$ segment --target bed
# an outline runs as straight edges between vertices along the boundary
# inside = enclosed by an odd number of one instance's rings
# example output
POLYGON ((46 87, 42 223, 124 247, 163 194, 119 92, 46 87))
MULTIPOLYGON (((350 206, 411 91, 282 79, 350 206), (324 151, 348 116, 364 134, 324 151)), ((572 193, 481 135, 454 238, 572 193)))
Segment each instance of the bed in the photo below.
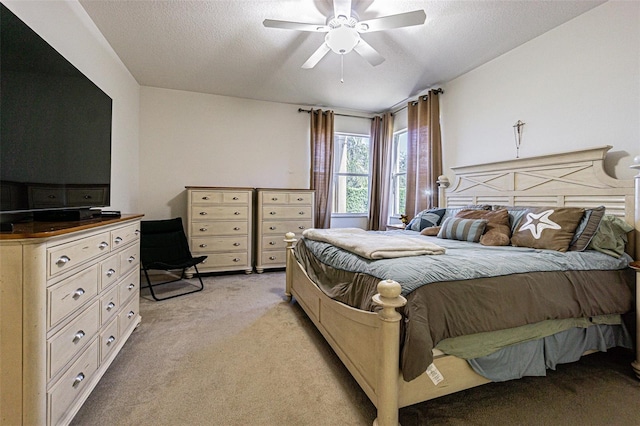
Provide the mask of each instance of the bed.
MULTIPOLYGON (((488 378, 478 373, 477 368, 461 357, 445 353, 435 347, 417 364, 407 365, 408 318, 412 311, 405 305, 416 297, 393 278, 380 279, 375 288, 373 299, 374 310, 364 305, 361 310, 351 296, 331 297, 323 289, 323 274, 304 268, 301 251, 294 252, 296 240, 291 232, 284 237, 287 244, 286 295, 294 298, 303 309, 377 408, 376 425, 397 425, 399 408, 490 382, 488 378), (424 368, 425 357, 429 365, 424 368)), ((516 211, 518 207, 552 206, 590 209, 596 206, 604 206, 607 216, 620 218, 632 228, 625 248, 627 255, 621 256, 619 262, 627 263, 640 258, 639 242, 640 220, 640 174, 633 179, 621 180, 610 177, 604 171, 604 159, 611 145, 591 149, 470 166, 451 168, 456 173, 453 186, 445 176, 439 178, 439 207, 453 211, 469 206, 508 206, 516 211)), ((621 295, 614 310, 624 306, 633 319, 636 341, 640 340, 639 298, 635 283, 638 274, 625 266, 617 265, 615 275, 634 281, 627 287, 631 295, 621 295)), ((546 277, 516 271, 508 278, 546 282, 546 277)), ((636 344, 636 359, 631 366, 640 379, 640 351, 636 344)), ((613 296, 624 293, 625 284, 618 282, 619 292, 609 290, 613 296)), ((616 280, 608 274, 591 281, 616 280)), ((589 271, 582 276, 595 276, 602 271, 589 271)), ((371 277, 371 273, 357 273, 359 277, 371 277)), ((458 282, 464 290, 464 280, 458 282)), ((431 348, 429 342, 421 347, 431 348)), ((582 263, 592 262, 591 257, 582 263)), ((482 330, 473 325, 472 330, 482 330)), ((506 331, 519 329, 507 327, 506 331)), ((565 309, 559 305, 553 309, 565 309)), ((418 290, 431 286, 423 285, 418 290)), ((631 167, 638 169, 640 164, 631 167)))

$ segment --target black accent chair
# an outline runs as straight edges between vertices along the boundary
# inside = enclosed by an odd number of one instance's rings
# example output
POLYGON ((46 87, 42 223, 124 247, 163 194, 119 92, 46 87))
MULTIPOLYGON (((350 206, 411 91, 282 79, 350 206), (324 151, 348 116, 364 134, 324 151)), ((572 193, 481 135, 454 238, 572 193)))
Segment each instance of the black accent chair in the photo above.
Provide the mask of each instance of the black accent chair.
MULTIPOLYGON (((203 290, 204 286, 196 265, 203 262, 208 256, 193 257, 190 251, 181 218, 179 217, 174 219, 141 221, 141 265, 148 284, 142 288, 149 288, 153 299, 157 301, 164 300, 197 292, 203 290), (193 268, 200 283, 195 289, 159 298, 154 291, 154 287, 179 281, 186 280, 185 273, 188 268, 193 268), (179 278, 167 281, 152 284, 148 274, 149 270, 173 271, 178 270, 182 271, 179 278)), ((191 286, 195 285, 184 281, 191 286)))

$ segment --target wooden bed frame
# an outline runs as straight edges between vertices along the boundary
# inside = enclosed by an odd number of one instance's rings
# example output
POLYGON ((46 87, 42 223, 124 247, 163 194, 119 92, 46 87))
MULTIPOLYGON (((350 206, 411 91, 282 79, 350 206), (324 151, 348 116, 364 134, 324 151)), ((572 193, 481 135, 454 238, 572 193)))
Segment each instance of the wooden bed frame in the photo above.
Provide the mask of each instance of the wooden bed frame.
MULTIPOLYGON (((401 316, 396 310, 407 302, 400 294, 399 284, 389 280, 380 283, 375 301, 384 308, 378 314, 353 308, 329 298, 312 282, 294 256, 293 247, 296 241, 292 232, 285 236, 287 244, 286 295, 294 297, 325 338, 376 407, 377 417, 372 424, 383 426, 397 425, 399 408, 487 383, 489 380, 475 373, 464 359, 434 351, 434 364, 443 379, 438 383, 426 373, 411 382, 404 382, 399 368, 400 322, 401 316)), ((444 175, 439 178, 439 198, 441 207, 454 207, 475 204, 542 206, 593 207, 604 205, 607 213, 621 217, 635 227, 630 236, 628 251, 634 259, 640 259, 640 160, 631 167, 639 171, 635 179, 619 180, 606 175, 603 166, 604 158, 611 145, 596 148, 538 157, 517 159, 473 166, 451 168, 457 174, 454 184, 449 190, 449 181, 444 175)), ((636 288, 636 342, 640 342, 640 286, 636 288)), ((640 345, 636 343, 636 357, 632 365, 636 375, 640 378, 640 345)), ((640 270, 635 276, 640 283, 640 270)))

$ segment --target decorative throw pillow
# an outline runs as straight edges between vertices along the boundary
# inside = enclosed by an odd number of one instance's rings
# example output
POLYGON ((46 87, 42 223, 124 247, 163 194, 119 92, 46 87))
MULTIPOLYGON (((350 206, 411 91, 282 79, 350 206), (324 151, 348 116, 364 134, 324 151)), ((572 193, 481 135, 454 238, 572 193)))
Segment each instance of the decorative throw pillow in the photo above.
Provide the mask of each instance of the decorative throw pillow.
POLYGON ((571 251, 584 251, 595 234, 604 215, 605 211, 605 206, 600 206, 593 209, 586 209, 582 218, 576 230, 573 238, 568 249, 571 251))
POLYGON ((595 234, 589 243, 587 249, 596 250, 617 258, 621 257, 625 250, 625 246, 628 241, 627 234, 635 228, 616 216, 604 215, 595 234))
POLYGON ((528 209, 521 221, 511 239, 512 246, 529 247, 543 249, 555 250, 563 252, 567 251, 576 229, 584 213, 584 209, 580 208, 558 207, 541 207, 528 209))
POLYGON ((479 242, 484 245, 491 246, 505 246, 510 244, 511 230, 509 223, 509 215, 506 209, 502 209, 498 210, 462 210, 455 216, 457 217, 469 219, 485 219, 487 222, 484 234, 480 238, 479 242))
POLYGON ((434 227, 430 227, 423 229, 420 233, 422 234, 420 235, 431 236, 437 236, 441 228, 440 226, 432 226, 434 227))
POLYGON ((488 220, 480 219, 450 218, 445 219, 442 224, 439 232, 437 236, 438 238, 474 242, 478 242, 484 231, 488 220))
POLYGON ((534 206, 508 206, 494 205, 492 210, 497 210, 506 209, 508 213, 509 217, 510 231, 512 235, 516 230, 522 217, 526 214, 528 209, 535 208, 534 206))
POLYGON ((418 231, 422 231, 424 228, 436 226, 438 225, 446 210, 447 209, 428 209, 422 211, 415 216, 407 225, 405 229, 408 230, 418 231))
POLYGON ((446 208, 446 211, 441 220, 451 217, 455 217, 460 211, 465 210, 491 210, 491 205, 466 205, 468 206, 454 207, 450 207, 446 208))

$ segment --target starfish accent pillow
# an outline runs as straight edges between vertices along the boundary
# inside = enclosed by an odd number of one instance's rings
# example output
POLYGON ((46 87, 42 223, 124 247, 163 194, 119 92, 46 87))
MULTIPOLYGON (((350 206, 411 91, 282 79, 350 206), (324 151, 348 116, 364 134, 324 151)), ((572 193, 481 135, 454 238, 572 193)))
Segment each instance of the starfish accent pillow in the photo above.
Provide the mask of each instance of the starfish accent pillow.
POLYGON ((560 207, 540 207, 528 209, 521 219, 517 228, 511 238, 511 244, 515 246, 554 250, 562 252, 566 252, 573 238, 575 232, 584 214, 584 209, 580 208, 560 207))

